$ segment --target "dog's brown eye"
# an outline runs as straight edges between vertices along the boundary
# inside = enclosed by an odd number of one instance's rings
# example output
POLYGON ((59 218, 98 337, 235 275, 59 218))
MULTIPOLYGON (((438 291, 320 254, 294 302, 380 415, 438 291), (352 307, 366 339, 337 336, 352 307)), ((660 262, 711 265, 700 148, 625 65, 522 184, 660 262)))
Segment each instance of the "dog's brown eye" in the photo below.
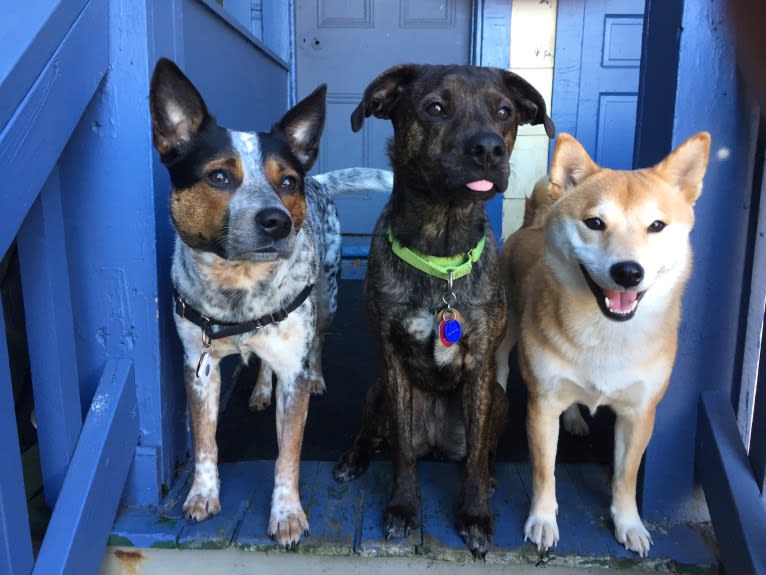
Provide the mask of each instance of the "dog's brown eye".
POLYGON ((597 231, 602 231, 606 229, 606 224, 601 219, 596 217, 588 218, 583 221, 583 222, 589 229, 597 231))
POLYGON ((207 180, 212 186, 221 188, 229 186, 231 183, 231 179, 228 173, 224 170, 218 169, 210 172, 206 177, 207 180))
POLYGON ((666 223, 659 220, 654 220, 647 229, 649 233, 656 233, 661 231, 665 228, 667 224, 666 223))
POLYGON ((442 117, 446 117, 446 112, 442 104, 438 102, 431 103, 426 109, 426 112, 431 116, 435 118, 442 117))
POLYGON ((496 113, 496 119, 499 121, 504 121, 508 120, 511 116, 511 112, 510 108, 506 107, 501 107, 496 113))
POLYGON ((287 175, 282 178, 280 185, 280 189, 287 191, 294 191, 297 186, 297 180, 294 176, 287 175))

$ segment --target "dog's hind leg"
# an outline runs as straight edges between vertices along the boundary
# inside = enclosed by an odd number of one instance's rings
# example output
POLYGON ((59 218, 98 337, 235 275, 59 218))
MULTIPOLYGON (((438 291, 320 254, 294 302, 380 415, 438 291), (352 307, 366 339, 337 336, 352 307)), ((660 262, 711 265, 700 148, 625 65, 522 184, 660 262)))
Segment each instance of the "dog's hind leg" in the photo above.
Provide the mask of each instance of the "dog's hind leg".
POLYGON ((627 548, 643 557, 647 555, 653 541, 641 520, 636 503, 636 484, 641 459, 651 437, 655 416, 655 406, 651 405, 645 409, 629 408, 622 410, 616 408, 617 416, 615 426, 614 472, 612 484, 612 499, 611 512, 615 528, 615 538, 627 548))
POLYGON ((382 382, 378 380, 370 388, 367 393, 363 409, 361 429, 350 449, 340 457, 334 468, 333 474, 336 480, 340 482, 352 481, 360 476, 367 470, 372 455, 382 442, 385 435, 385 401, 382 382))
POLYGON ((510 353, 517 341, 518 337, 518 327, 511 311, 507 324, 506 331, 502 340, 498 346, 496 352, 496 363, 497 381, 503 390, 507 389, 509 374, 509 359, 510 353))
POLYGON ((271 403, 273 390, 273 373, 270 367, 263 361, 261 361, 256 381, 248 401, 248 405, 251 410, 260 411, 269 407, 271 403))
POLYGON ((323 375, 322 362, 322 349, 324 338, 324 334, 319 334, 312 340, 311 347, 309 354, 309 368, 310 372, 309 387, 310 392, 314 395, 323 395, 327 389, 323 375))
POLYGON ((589 426, 582 414, 578 403, 574 403, 566 409, 562 415, 562 422, 566 431, 575 436, 585 436, 589 434, 589 426))

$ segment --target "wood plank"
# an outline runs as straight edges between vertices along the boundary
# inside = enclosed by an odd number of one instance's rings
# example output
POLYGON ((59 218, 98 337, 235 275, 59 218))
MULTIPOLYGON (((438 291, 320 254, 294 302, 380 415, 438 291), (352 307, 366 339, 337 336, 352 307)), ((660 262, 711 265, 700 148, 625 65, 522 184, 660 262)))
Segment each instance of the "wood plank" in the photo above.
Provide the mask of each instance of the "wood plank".
MULTIPOLYGON (((234 542, 238 547, 255 550, 273 550, 275 546, 274 542, 267 536, 267 531, 270 514, 271 495, 273 487, 274 461, 266 460, 250 461, 251 467, 249 471, 250 478, 255 488, 249 508, 242 521, 234 542)), ((302 481, 306 479, 302 473, 302 481)))
POLYGON ((422 545, 422 530, 417 530, 405 538, 386 540, 383 531, 383 511, 389 500, 391 491, 392 479, 392 469, 390 461, 373 461, 364 475, 355 481, 362 482, 365 498, 362 513, 362 524, 360 534, 356 548, 357 553, 370 556, 411 556, 416 554, 418 545, 422 545))
POLYGON ((418 553, 431 557, 469 560, 472 556, 457 532, 455 525, 455 507, 460 491, 463 472, 461 463, 451 462, 420 461, 417 468, 420 485, 422 506, 421 514, 422 524, 422 542, 418 547, 418 553))
POLYGON ((302 462, 301 481, 301 496, 303 507, 309 518, 310 528, 310 535, 303 540, 299 549, 313 553, 337 555, 353 555, 356 540, 361 529, 361 514, 364 504, 364 495, 362 482, 356 481, 345 483, 337 483, 332 474, 334 462, 302 462))
POLYGON ((108 361, 85 421, 70 467, 65 479, 34 569, 33 575, 77 574, 97 572, 116 512, 138 438, 138 428, 133 363, 125 359, 108 361))
POLYGON ((187 524, 182 507, 191 482, 192 461, 188 463, 179 470, 172 487, 159 506, 149 506, 123 507, 119 512, 110 534, 109 545, 116 546, 124 546, 144 548, 176 548, 181 531, 187 524))
POLYGON ((31 571, 33 560, 32 549, 25 495, 16 419, 14 407, 13 390, 10 373, 4 314, 0 304, 0 442, 2 442, 3 465, 0 469, 0 571, 9 575, 26 575, 31 571))
MULTIPOLYGON (((178 547, 189 549, 217 549, 226 547, 232 542, 235 533, 246 514, 249 508, 257 486, 263 484, 253 481, 258 475, 257 466, 250 462, 239 462, 219 465, 221 513, 200 523, 193 524, 188 522, 184 525, 178 538, 178 547)), ((186 498, 186 490, 182 497, 186 498)))
POLYGON ((0 187, 0 213, 3 217, 3 223, 0 227, 0 254, 6 251, 69 138, 107 69, 109 39, 108 4, 107 0, 91 0, 76 21, 10 120, 0 133, 0 167, 10 185, 0 187))
POLYGON ((55 167, 19 231, 18 246, 24 300, 27 340, 33 383, 35 409, 46 503, 52 508, 55 504, 75 448, 82 425, 82 419, 74 326, 72 316, 68 264, 61 199, 59 169, 55 167))
POLYGON ((524 542, 523 527, 529 510, 530 500, 530 495, 527 491, 521 478, 521 474, 529 475, 531 472, 529 463, 509 463, 498 463, 497 470, 497 489, 490 502, 495 520, 495 527, 496 533, 492 553, 498 553, 511 554, 525 557, 529 560, 538 553, 531 546, 524 542))
POLYGON ((696 471, 705 491, 712 521, 716 533, 722 561, 727 573, 745 575, 766 574, 766 511, 738 430, 735 417, 728 394, 722 391, 709 391, 702 394, 698 421, 696 451, 696 471))

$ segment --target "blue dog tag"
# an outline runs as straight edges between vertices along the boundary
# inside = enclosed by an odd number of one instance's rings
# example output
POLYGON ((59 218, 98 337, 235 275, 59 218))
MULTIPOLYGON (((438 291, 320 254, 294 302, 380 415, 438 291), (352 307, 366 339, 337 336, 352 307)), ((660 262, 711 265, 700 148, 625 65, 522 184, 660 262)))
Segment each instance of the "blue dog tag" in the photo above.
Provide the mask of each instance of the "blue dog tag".
POLYGON ((461 339, 462 329, 460 322, 455 319, 450 319, 448 320, 442 320, 439 325, 439 335, 441 342, 445 347, 449 347, 461 339))

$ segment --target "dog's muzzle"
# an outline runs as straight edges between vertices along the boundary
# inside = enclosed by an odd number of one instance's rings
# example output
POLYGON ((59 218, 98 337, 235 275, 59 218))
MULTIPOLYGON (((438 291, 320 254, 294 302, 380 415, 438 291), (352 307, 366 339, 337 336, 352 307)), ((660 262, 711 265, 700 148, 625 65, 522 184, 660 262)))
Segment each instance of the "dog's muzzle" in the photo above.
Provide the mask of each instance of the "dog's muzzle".
POLYGON ((644 274, 643 269, 637 262, 625 261, 613 265, 610 269, 610 275, 615 282, 626 289, 622 290, 610 290, 602 288, 591 277, 584 265, 580 264, 580 269, 589 287, 595 298, 599 308, 603 315, 612 321, 628 321, 635 315, 639 303, 645 292, 631 289, 637 286, 641 283, 644 274))

